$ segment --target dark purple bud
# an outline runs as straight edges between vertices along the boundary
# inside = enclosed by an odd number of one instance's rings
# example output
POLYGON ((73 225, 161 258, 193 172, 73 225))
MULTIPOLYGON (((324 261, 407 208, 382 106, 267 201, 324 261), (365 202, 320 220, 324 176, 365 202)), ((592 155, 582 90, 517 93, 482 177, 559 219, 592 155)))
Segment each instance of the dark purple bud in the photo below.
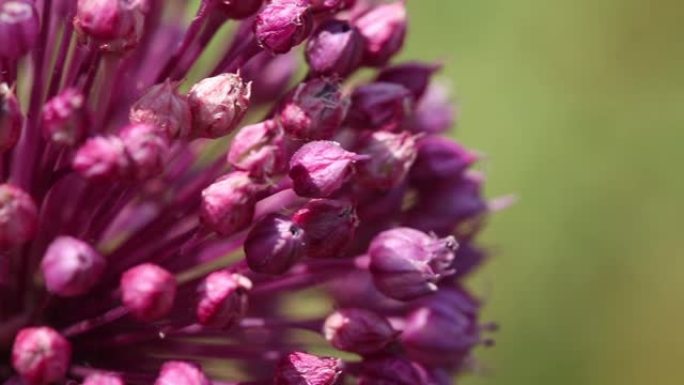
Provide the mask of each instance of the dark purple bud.
POLYGON ((305 231, 307 246, 307 256, 315 258, 332 258, 337 257, 344 253, 349 243, 353 240, 355 231, 359 223, 355 208, 347 201, 323 199, 315 199, 310 201, 293 215, 293 221, 305 231))
POLYGON ((123 304, 134 317, 142 321, 149 322, 158 320, 166 316, 170 311, 174 302, 177 286, 175 277, 170 273, 164 269, 156 265, 149 263, 145 263, 134 267, 124 272, 121 278, 120 287, 123 304))
POLYGON ((51 293, 64 297, 78 296, 87 293, 99 280, 106 266, 106 259, 88 244, 78 239, 68 236, 60 236, 53 241, 47 249, 41 264, 41 269, 47 290, 51 293))
POLYGON ((19 103, 12 89, 10 89, 6 83, 0 83, 0 154, 14 147, 18 140, 21 134, 21 130, 23 122, 23 117, 19 103))
POLYGON ((313 11, 317 13, 323 13, 330 12, 332 13, 348 9, 354 6, 357 0, 310 0, 311 6, 313 11))
POLYGON ((152 125, 158 127, 171 139, 181 139, 189 137, 191 130, 192 118, 187 98, 177 92, 177 88, 178 84, 174 84, 167 80, 166 82, 152 86, 130 109, 129 117, 130 123, 142 123, 152 125))
POLYGON ((100 136, 94 137, 88 140, 80 147, 76 153, 72 163, 73 168, 84 178, 94 180, 119 180, 128 177, 131 171, 132 162, 128 155, 123 141, 117 136, 100 136))
POLYGON ((293 182, 293 188, 299 196, 316 198, 321 197, 329 197, 340 190, 344 183, 350 179, 354 171, 354 161, 361 159, 357 154, 344 150, 339 143, 332 141, 316 141, 305 144, 291 157, 289 175, 293 182))
POLYGON ((35 45, 39 35, 40 25, 38 13, 33 0, 6 0, 0 3, 0 56, 10 60, 15 60, 29 52, 35 45))
POLYGON ((453 267, 455 271, 455 276, 461 278, 471 273, 476 269, 481 266, 488 256, 486 251, 475 246, 470 243, 462 243, 456 252, 453 267))
POLYGON ((340 359, 328 357, 322 357, 300 352, 293 352, 284 357, 279 363, 276 369, 274 385, 333 385, 336 381, 342 371, 342 362, 340 359))
POLYGON ((199 293, 199 300, 196 310, 196 314, 198 321, 201 325, 217 328, 227 329, 231 327, 243 317, 247 310, 248 306, 248 293, 252 286, 252 282, 246 277, 242 275, 225 271, 218 271, 208 275, 200 286, 199 293))
POLYGON ((345 77, 360 67, 363 50, 363 39, 357 30, 346 21, 332 19, 321 24, 307 43, 306 52, 306 59, 311 70, 318 75, 345 77))
POLYGON ((339 350, 365 355, 380 351, 393 341, 398 334, 392 327, 387 319, 373 312, 362 309, 341 309, 328 316, 323 327, 323 332, 326 339, 334 347, 339 350))
POLYGON ((167 361, 162 366, 159 374, 153 385, 211 385, 211 383, 199 366, 193 363, 178 361, 167 361))
POLYGON ((413 113, 405 123, 406 129, 414 132, 432 134, 438 134, 446 132, 455 124, 457 111, 449 97, 448 90, 443 86, 432 84, 417 105, 413 113))
POLYGON ((7 249, 19 245, 32 239, 35 235, 38 223, 38 210, 33 200, 27 193, 15 186, 8 184, 0 184, 0 250, 7 249))
POLYGON ((123 378, 119 375, 112 373, 95 373, 87 376, 83 381, 82 385, 125 385, 123 378))
POLYGON ((304 83, 300 84, 283 105, 279 114, 279 120, 286 133, 297 139, 316 140, 330 139, 336 132, 345 118, 349 102, 342 94, 339 83, 329 79, 314 79, 304 83))
POLYGON ((260 220, 250 231, 244 243, 244 249, 247 263, 251 270, 259 273, 277 275, 287 272, 305 254, 305 235, 303 229, 285 216, 277 214, 271 214, 260 220))
POLYGON ((253 218, 258 195, 264 190, 265 186, 258 183, 245 172, 236 171, 223 176, 202 191, 201 218, 204 225, 223 236, 228 236, 245 229, 249 226, 253 218))
POLYGON ((398 130, 410 112, 413 106, 413 99, 410 91, 404 87, 398 84, 382 82, 375 82, 363 86, 357 87, 353 92, 351 98, 351 106, 347 118, 347 124, 354 128, 393 131, 398 130))
POLYGON ((407 27, 407 17, 405 4, 403 0, 391 3, 381 4, 376 6, 360 16, 354 21, 354 25, 358 28, 365 41, 364 59, 364 63, 371 66, 381 66, 385 64, 401 49, 403 45, 407 27))
POLYGON ((144 2, 127 0, 78 0, 76 17, 74 19, 74 25, 77 31, 83 35, 92 39, 101 44, 100 48, 109 51, 122 51, 134 47, 138 42, 142 33, 143 22, 142 7, 144 2))
POLYGON ((80 90, 73 88, 68 88, 48 101, 43 107, 42 112, 42 124, 44 137, 48 140, 58 145, 65 146, 73 146, 81 142, 87 133, 87 117, 83 109, 84 103, 84 97, 80 90))
POLYGON ((368 159, 358 163, 357 172, 359 181, 368 187, 380 189, 390 189, 397 186, 403 182, 415 160, 417 153, 415 135, 405 132, 395 133, 379 131, 371 134, 362 147, 358 152, 363 155, 369 155, 368 159))
POLYGON ((435 385, 428 371, 420 365, 407 359, 399 357, 383 357, 370 360, 365 360, 362 365, 362 371, 358 381, 358 385, 435 385))
POLYGON ((71 345, 65 338, 52 328, 46 327, 28 327, 20 330, 15 338, 12 350, 12 365, 26 385, 45 385, 62 381, 67 373, 71 358, 71 345))
POLYGON ((440 136, 428 136, 421 139, 418 144, 418 152, 416 160, 411 170, 411 179, 418 182, 430 182, 436 179, 452 179, 459 178, 467 168, 474 164, 478 159, 477 154, 467 149, 457 142, 451 139, 440 136))
POLYGON ((389 67, 382 70, 376 80, 382 82, 388 82, 401 85, 410 90, 415 100, 419 100, 425 93, 435 72, 441 70, 441 65, 418 62, 408 62, 389 67))
POLYGON ((262 52, 250 60, 241 68, 241 75, 248 81, 252 82, 251 91, 251 103, 255 105, 270 103, 280 98, 286 91, 291 81, 297 70, 299 64, 296 56, 294 52, 278 55, 274 55, 268 52, 262 52))
POLYGON ((203 0, 215 4, 229 19, 244 19, 256 13, 262 7, 263 0, 203 0))
POLYGON ((165 133, 161 131, 158 127, 147 124, 132 124, 122 128, 119 135, 124 145, 127 154, 131 160, 133 176, 139 180, 145 180, 160 174, 164 170, 165 159, 169 149, 168 139, 165 133))
POLYGON ((227 159, 230 164, 237 169, 248 172, 251 176, 258 177, 271 176, 285 171, 287 165, 284 133, 278 124, 272 120, 266 120, 266 121, 241 128, 231 142, 230 149, 228 153, 227 159))
POLYGON ((368 250, 371 259, 370 268, 375 283, 379 290, 389 297, 406 301, 435 292, 437 288, 436 284, 442 277, 452 274, 451 266, 457 246, 455 238, 450 236, 442 239, 437 239, 417 230, 403 227, 385 231, 377 235, 372 241, 368 250))
POLYGON ((189 92, 188 97, 193 122, 192 127, 193 137, 216 138, 227 135, 235 129, 245 115, 250 103, 250 84, 244 82, 238 74, 225 73, 217 76, 203 79, 194 85, 189 92))
POLYGON ((309 35, 313 26, 313 18, 308 0, 274 0, 264 6, 258 14, 254 23, 254 33, 260 46, 274 54, 278 54, 285 53, 295 46, 303 42, 309 35))

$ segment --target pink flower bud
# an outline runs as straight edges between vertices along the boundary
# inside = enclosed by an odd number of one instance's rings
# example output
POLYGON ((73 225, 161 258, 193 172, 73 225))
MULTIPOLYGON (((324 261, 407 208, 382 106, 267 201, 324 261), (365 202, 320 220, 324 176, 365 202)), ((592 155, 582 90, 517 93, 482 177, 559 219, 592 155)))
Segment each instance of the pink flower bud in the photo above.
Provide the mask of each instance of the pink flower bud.
POLYGON ((168 361, 163 364, 161 368, 158 376, 153 385, 210 385, 211 383, 198 365, 192 363, 180 361, 168 361))
POLYGON ((417 363, 401 357, 396 357, 389 356, 371 359, 363 362, 361 375, 359 376, 358 385, 437 385, 431 377, 429 372, 423 367, 417 363))
POLYGON ((367 65, 376 66, 381 66, 385 64, 401 49, 403 45, 407 27, 407 16, 404 1, 397 1, 391 3, 381 4, 376 6, 356 19, 354 23, 359 30, 365 41, 364 61, 367 65))
POLYGON ((417 157, 411 172, 411 179, 419 182, 421 181, 428 182, 437 179, 450 179, 459 178, 465 170, 477 161, 477 154, 470 151, 454 140, 439 136, 428 136, 419 140, 417 157))
POLYGON ((328 79, 314 79, 305 83, 300 84, 281 109, 279 119, 285 131, 293 137, 299 139, 316 140, 329 139, 335 134, 345 117, 348 106, 348 100, 343 97, 338 83, 328 79))
POLYGON ((409 62, 385 68, 381 71, 376 80, 382 82, 387 82, 401 85, 410 90, 415 100, 419 100, 425 93, 435 72, 441 70, 441 65, 418 62, 409 62))
POLYGON ((313 19, 308 0, 274 0, 264 6, 258 14, 254 23, 254 33, 260 46, 274 54, 287 53, 290 49, 304 41, 310 33, 313 26, 313 19))
POLYGON ((78 0, 77 7, 77 11, 74 23, 77 29, 86 35, 100 41, 113 41, 126 38, 133 34, 136 28, 136 13, 140 11, 138 1, 122 0, 78 0))
POLYGON ((310 0, 311 5, 313 12, 319 13, 330 12, 332 13, 351 8, 356 4, 356 0, 310 0))
POLYGON ((95 373, 87 376, 83 381, 82 385, 125 385, 125 384, 121 376, 111 373, 95 373))
POLYGON ((50 100, 43 106, 42 113, 42 119, 43 133, 46 139, 58 145, 67 146, 73 146, 81 142, 87 131, 87 119, 83 110, 84 100, 83 95, 80 90, 73 88, 68 88, 50 100))
POLYGON ((416 143, 415 137, 411 133, 404 132, 396 134, 388 132, 379 131, 371 134, 359 151, 360 155, 361 154, 370 156, 367 160, 359 162, 357 166, 359 181, 369 187, 381 189, 389 189, 397 186, 403 182, 417 156, 416 143))
POLYGON ((246 171, 251 175, 256 177, 271 176, 282 172, 286 169, 287 163, 286 159, 285 140, 282 130, 273 120, 267 120, 263 122, 246 126, 240 129, 232 141, 227 158, 229 163, 238 170, 246 171))
POLYGON ((123 141, 118 136, 97 136, 86 141, 78 150, 75 155, 72 166, 80 175, 87 179, 98 180, 118 180, 129 176, 131 172, 132 162, 128 155, 123 141))
POLYGON ((202 0, 212 2, 217 5, 219 9, 231 19, 244 19, 256 13, 262 7, 263 0, 202 0))
POLYGON ((326 318, 323 328, 323 332, 326 339, 334 347, 339 350, 351 352, 363 355, 374 353, 381 350, 394 340, 398 333, 385 318, 373 312, 362 309, 343 309, 335 312, 326 318))
POLYGON ((119 135, 124 145, 127 154, 131 161, 131 169, 133 176, 139 180, 143 180, 148 179, 161 173, 164 169, 165 159, 168 152, 168 143, 166 135, 158 127, 146 124, 131 124, 121 129, 119 135))
POLYGON ((254 215, 254 210, 258 195, 265 189, 264 185, 258 183, 245 172, 236 171, 223 176, 202 191, 201 218, 204 225, 223 236, 228 236, 245 229, 250 225, 254 215))
POLYGON ((88 244, 78 239, 68 236, 60 236, 53 241, 47 249, 41 264, 41 268, 47 289, 51 293, 65 297, 78 296, 86 293, 97 283, 105 269, 106 261, 99 253, 88 244))
POLYGON ((252 287, 252 282, 246 277, 242 275, 225 271, 219 271, 208 275, 200 286, 199 292, 199 301, 196 310, 197 318, 200 324, 217 328, 227 329, 231 327, 243 317, 247 311, 248 305, 248 298, 247 294, 252 287))
POLYGON ((186 138, 190 135, 192 120, 190 109, 186 97, 181 95, 177 91, 177 85, 168 81, 153 86, 130 108, 129 119, 132 123, 143 123, 152 125, 160 128, 170 139, 181 139, 186 138))
POLYGON ((291 157, 289 175, 293 182, 293 188, 298 195, 306 197, 329 197, 336 193, 351 177, 354 171, 354 162, 360 158, 357 154, 344 150, 339 143, 332 141, 316 141, 305 144, 291 157))
POLYGON ((413 106, 413 99, 410 91, 398 84, 382 82, 375 82, 356 88, 353 92, 351 98, 351 106, 347 118, 347 124, 354 128, 393 131, 398 130, 410 112, 413 106))
POLYGON ((293 352, 284 357, 279 363, 276 369, 274 385, 333 385, 336 381, 342 370, 342 363, 340 359, 327 357, 320 357, 313 355, 300 352, 293 352))
POLYGON ((409 228, 396 228, 379 233, 371 243, 368 250, 371 259, 370 270, 377 288, 387 296, 400 300, 409 300, 437 291, 436 283, 444 276, 452 274, 451 265, 457 245, 456 240, 452 237, 441 239, 436 239, 420 231, 409 228))
POLYGON ((149 263, 145 263, 134 267, 124 272, 121 278, 120 287, 122 295, 122 302, 129 312, 136 318, 142 321, 149 322, 158 320, 166 316, 170 311, 174 302, 176 291, 176 280, 174 276, 164 269, 156 265, 149 263))
POLYGON ((293 51, 285 54, 275 55, 265 51, 250 59, 241 70, 241 74, 245 80, 251 82, 251 103, 254 105, 269 103, 279 99, 286 91, 297 70, 299 64, 298 58, 293 51))
POLYGON ((10 184, 0 184, 0 250, 7 249, 19 245, 30 240, 34 237, 38 223, 38 210, 32 198, 24 191, 10 184))
POLYGON ((359 224, 354 207, 348 202, 339 200, 319 199, 313 199, 293 215, 293 221, 305 231, 307 246, 307 256, 315 258, 334 258, 343 255, 349 243, 353 240, 355 231, 359 224))
POLYGON ((306 47, 306 59, 311 70, 318 75, 335 76, 345 77, 357 69, 360 65, 363 52, 363 41, 361 36, 357 30, 346 21, 332 19, 323 23, 309 40, 306 47))
POLYGON ((192 87, 188 95, 188 100, 192 115, 192 131, 194 137, 216 138, 227 135, 235 129, 244 116, 249 106, 250 96, 250 84, 243 82, 242 78, 236 74, 225 73, 217 76, 203 79, 192 87))
POLYGON ((17 59, 24 55, 35 46, 39 36, 40 24, 38 13, 33 0, 6 0, 0 3, 0 57, 12 60, 17 59))
POLYGON ((250 231, 244 244, 246 261, 251 270, 259 273, 277 275, 285 273, 305 254, 305 235, 303 229, 283 215, 271 214, 258 221, 250 231))
POLYGON ((451 102, 447 89, 443 86, 432 84, 420 100, 413 113, 405 123, 406 129, 419 133, 436 134, 444 133, 452 127, 456 122, 457 114, 457 110, 451 102))
POLYGON ((0 154, 14 147, 20 137, 23 120, 23 116, 17 99, 14 93, 6 83, 0 83, 0 154))
POLYGON ((21 329, 15 338, 12 350, 12 365, 26 385, 46 385, 63 380, 67 372, 71 358, 71 345, 65 338, 52 328, 46 327, 29 327, 21 329))

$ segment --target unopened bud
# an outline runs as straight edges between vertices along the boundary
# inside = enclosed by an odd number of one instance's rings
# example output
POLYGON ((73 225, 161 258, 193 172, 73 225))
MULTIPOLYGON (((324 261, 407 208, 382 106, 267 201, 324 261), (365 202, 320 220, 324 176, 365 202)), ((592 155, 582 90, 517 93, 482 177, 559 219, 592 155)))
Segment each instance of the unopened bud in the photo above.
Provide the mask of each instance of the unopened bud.
POLYGON ((208 275, 200 286, 199 292, 199 301, 196 310, 197 318, 200 324, 217 328, 228 329, 241 319, 247 311, 248 303, 248 299, 247 295, 252 286, 251 281, 246 277, 242 275, 225 271, 218 271, 208 275))
POLYGON ((417 363, 401 357, 386 356, 363 361, 362 366, 362 370, 358 380, 358 385, 385 385, 389 384, 396 385, 436 385, 429 373, 425 368, 417 363))
POLYGON ((111 136, 100 136, 94 137, 86 141, 78 150, 74 158, 72 165, 75 170, 82 176, 87 179, 98 180, 119 180, 129 176, 131 171, 132 163, 127 152, 123 141, 117 136, 109 135, 111 136))
POLYGON ((174 302, 176 291, 176 280, 174 276, 164 269, 156 265, 150 263, 146 263, 134 267, 124 272, 121 278, 120 286, 123 304, 134 317, 142 321, 150 322, 158 320, 166 316, 170 311, 174 302))
POLYGON ((340 359, 328 357, 322 357, 300 352, 293 352, 284 357, 277 366, 275 376, 274 385, 334 385, 342 370, 342 363, 340 359))
POLYGON ((358 152, 370 157, 366 160, 359 162, 357 169, 359 181, 369 187, 381 189, 389 189, 397 186, 403 182, 415 160, 417 155, 415 135, 406 132, 396 133, 378 131, 373 132, 358 152))
POLYGON ((151 87, 131 108, 129 115, 129 120, 133 123, 143 123, 152 125, 158 127, 171 139, 180 139, 187 138, 191 131, 192 118, 189 106, 186 97, 181 95, 177 91, 177 86, 167 80, 166 82, 151 87))
POLYGON ((126 0, 78 0, 76 16, 74 20, 74 25, 77 31, 83 35, 94 40, 104 51, 120 52, 135 47, 141 38, 143 26, 143 6, 145 2, 126 0))
POLYGON ((235 136, 231 143, 227 158, 229 163, 238 170, 246 171, 251 175, 256 177, 269 176, 282 172, 286 169, 287 163, 286 158, 285 139, 282 130, 274 120, 266 120, 266 121, 241 128, 235 136))
POLYGON ((293 189, 300 196, 318 198, 330 197, 340 189, 351 177, 354 171, 354 161, 361 159, 357 154, 344 150, 339 143, 332 141, 316 141, 305 144, 291 157, 289 175, 293 182, 293 189))
POLYGON ((307 256, 315 258, 334 258, 344 254, 347 247, 353 239, 359 221, 354 207, 347 201, 323 199, 313 199, 300 209, 293 216, 293 221, 305 231, 307 246, 307 256))
POLYGON ((48 101, 43 107, 42 112, 42 119, 43 133, 46 139, 58 145, 67 146, 73 146, 81 142, 87 131, 87 119, 83 110, 84 98, 80 90, 73 88, 68 88, 48 101))
POLYGON ((441 66, 437 64, 433 64, 418 62, 408 62, 389 67, 382 70, 378 76, 376 81, 395 83, 403 86, 411 92, 415 100, 419 100, 425 93, 435 72, 439 71, 441 66))
POLYGON ((419 140, 417 157, 411 172, 411 179, 419 182, 423 181, 428 182, 437 179, 455 179, 460 177, 466 169, 476 162, 477 158, 477 154, 467 149, 457 142, 448 138, 437 136, 428 136, 419 140))
POLYGON ((410 91, 404 87, 398 84, 382 82, 375 82, 356 88, 351 95, 351 104, 347 118, 347 124, 354 128, 361 129, 368 129, 390 131, 394 131, 401 127, 402 124, 410 112, 413 106, 413 98, 410 91))
POLYGON ((65 338, 52 328, 46 327, 29 327, 20 330, 15 338, 12 350, 12 365, 26 385, 46 385, 63 380, 68 370, 71 358, 71 345, 65 338))
POLYGON ((99 280, 106 266, 106 259, 88 244, 78 239, 68 236, 60 236, 53 241, 47 249, 41 264, 41 268, 46 287, 49 292, 65 297, 77 296, 87 293, 99 280))
POLYGON ((40 23, 38 13, 33 0, 7 0, 0 3, 0 57, 12 60, 17 59, 29 52, 35 45, 39 37, 40 23))
POLYGON ((313 18, 308 0, 274 0, 264 6, 258 14, 254 23, 254 33, 260 45, 265 49, 275 54, 285 53, 295 46, 303 42, 311 31, 313 24, 313 18))
POLYGON ((404 1, 398 1, 391 3, 387 3, 378 5, 363 14, 354 21, 354 24, 359 30, 364 39, 365 44, 364 57, 364 63, 373 66, 381 66, 385 64, 402 48, 406 34, 407 24, 407 16, 406 7, 404 1))
POLYGON ((14 93, 6 83, 0 83, 0 154, 14 147, 20 137, 23 121, 23 116, 17 99, 14 93))
POLYGON ((357 30, 346 21, 332 19, 323 23, 314 33, 307 43, 306 52, 306 59, 312 71, 319 75, 345 77, 357 69, 360 65, 363 52, 363 41, 361 36, 357 30))
POLYGON ((398 333, 385 318, 373 312, 362 309, 341 309, 328 316, 323 327, 324 336, 332 346, 339 350, 357 353, 363 355, 374 353, 381 350, 394 340, 398 333))
POLYGON ((32 239, 35 235, 38 223, 38 210, 33 200, 27 193, 15 186, 8 184, 0 184, 0 250, 17 246, 32 239))
POLYGON ((413 113, 405 123, 405 128, 416 133, 438 134, 443 133, 450 129, 456 123, 457 115, 457 110, 450 99, 447 88, 433 83, 430 86, 417 105, 413 113))
POLYGON ((271 214, 260 220, 250 231, 244 244, 246 261, 251 270, 259 273, 275 275, 283 274, 291 268, 305 254, 305 235, 302 228, 285 216, 277 214, 271 214))
POLYGON ((192 127, 193 137, 216 138, 227 135, 235 129, 244 116, 249 106, 250 96, 250 84, 244 82, 238 74, 225 73, 217 76, 203 79, 192 87, 188 95, 188 100, 192 115, 192 127))
POLYGON ((95 373, 87 376, 83 381, 82 385, 125 385, 123 378, 119 375, 111 373, 95 373))
POLYGON ((178 361, 167 361, 162 366, 158 376, 153 385, 210 385, 211 383, 199 366, 193 363, 178 361))
POLYGON ((237 171, 223 176, 202 191, 201 218, 204 225, 223 236, 228 236, 245 229, 249 226, 253 218, 258 195, 264 190, 265 186, 258 183, 245 172, 237 171))
POLYGON ((144 180, 157 175, 164 169, 165 159, 168 152, 168 140, 165 134, 158 127, 147 124, 132 124, 124 127, 119 133, 119 136, 124 145, 127 154, 131 161, 131 171, 136 179, 140 180, 144 180))

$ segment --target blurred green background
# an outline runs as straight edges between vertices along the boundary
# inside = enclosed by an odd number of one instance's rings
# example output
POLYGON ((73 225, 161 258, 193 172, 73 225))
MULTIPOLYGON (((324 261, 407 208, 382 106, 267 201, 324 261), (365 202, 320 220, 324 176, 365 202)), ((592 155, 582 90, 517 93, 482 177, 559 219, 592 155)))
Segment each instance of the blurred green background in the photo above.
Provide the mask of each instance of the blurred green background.
POLYGON ((495 217, 483 240, 498 251, 493 261, 480 272, 473 285, 487 301, 485 318, 501 323, 495 348, 480 351, 482 373, 462 379, 465 385, 532 384, 683 384, 681 369, 684 359, 684 251, 682 233, 684 181, 680 167, 684 166, 684 3, 680 1, 594 0, 554 1, 530 0, 409 0, 412 27, 404 57, 446 60, 445 80, 452 81, 463 115, 454 135, 466 144, 489 154, 484 166, 488 176, 488 196, 514 192, 521 198, 517 205, 495 217))

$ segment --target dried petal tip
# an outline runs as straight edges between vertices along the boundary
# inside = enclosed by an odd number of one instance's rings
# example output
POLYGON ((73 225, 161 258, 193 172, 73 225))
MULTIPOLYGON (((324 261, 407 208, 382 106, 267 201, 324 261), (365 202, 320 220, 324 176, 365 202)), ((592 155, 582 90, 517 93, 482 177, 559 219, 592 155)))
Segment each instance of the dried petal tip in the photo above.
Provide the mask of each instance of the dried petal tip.
POLYGON ((71 345, 65 338, 52 328, 46 327, 31 327, 21 329, 15 338, 12 350, 12 365, 26 385, 46 385, 63 380, 67 372, 71 358, 71 345))
POLYGON ((318 198, 329 197, 336 193, 350 179, 354 172, 354 161, 366 158, 345 150, 335 141, 315 141, 305 144, 291 157, 289 175, 293 182, 293 189, 299 196, 318 198))
POLYGON ((181 139, 186 138, 190 135, 192 122, 190 109, 185 96, 180 95, 177 91, 177 86, 169 81, 162 83, 152 87, 130 108, 129 119, 132 123, 145 123, 158 127, 171 139, 181 139))
POLYGON ((343 309, 335 312, 326 318, 323 328, 324 337, 337 349, 363 355, 377 352, 381 350, 394 340, 398 333, 385 318, 373 312, 362 309, 343 309))
POLYGON ((286 168, 285 139, 281 128, 272 120, 268 120, 263 122, 243 127, 232 140, 230 149, 227 158, 229 163, 238 170, 243 170, 256 177, 271 176, 275 174, 283 172, 286 168))
POLYGON ((98 373, 92 374, 87 376, 83 381, 82 385, 125 385, 123 378, 119 375, 111 373, 98 373))
POLYGON ((19 103, 12 89, 5 83, 0 83, 0 154, 14 147, 20 137, 23 121, 23 117, 19 103))
POLYGON ((303 42, 309 34, 313 26, 313 18, 308 0, 273 0, 264 7, 257 15, 254 25, 254 33, 260 46, 274 54, 278 54, 285 53, 295 46, 303 42))
POLYGON ((154 384, 157 385, 210 385, 211 383, 198 365, 191 363, 180 361, 168 361, 162 365, 160 372, 154 384))
POLYGON ((359 222, 354 206, 347 201, 323 199, 313 199, 293 215, 293 222, 302 227, 306 235, 307 251, 307 256, 315 258, 334 258, 343 255, 347 247, 352 241, 359 222))
POLYGON ((174 276, 164 269, 154 264, 147 263, 139 265, 128 270, 122 275, 120 286, 123 304, 133 316, 140 320, 149 322, 157 320, 167 315, 173 306, 176 292, 176 281, 174 276))
POLYGON ((365 64, 373 66, 381 66, 385 64, 401 49, 403 45, 407 27, 407 16, 406 7, 403 1, 396 1, 396 2, 378 5, 362 15, 354 21, 354 24, 359 30, 364 39, 365 45, 364 57, 363 58, 365 64))
POLYGON ((87 128, 87 122, 85 114, 83 110, 84 98, 80 90, 73 88, 68 88, 50 100, 43 106, 42 113, 42 117, 43 133, 46 139, 58 145, 67 146, 73 146, 80 142, 85 136, 87 128))
POLYGON ((248 299, 247 295, 252 286, 252 282, 245 276, 225 271, 219 271, 208 275, 200 287, 200 299, 196 309, 197 318, 200 324, 213 327, 226 329, 231 327, 243 317, 247 310, 248 304, 248 299))
POLYGON ((194 137, 217 138, 228 134, 235 129, 244 116, 249 106, 250 96, 250 84, 244 82, 240 75, 227 73, 201 80, 192 87, 188 95, 188 100, 192 116, 192 133, 194 137))
POLYGON ((163 171, 166 157, 168 150, 168 140, 166 134, 161 131, 158 127, 147 124, 131 124, 121 129, 119 136, 125 148, 126 153, 131 162, 131 170, 132 176, 139 180, 144 180, 157 175, 163 171))
POLYGON ((216 6, 230 19, 244 19, 256 13, 262 7, 263 0, 202 0, 216 6))
POLYGON ((47 289, 50 292, 63 297, 78 296, 86 293, 97 283, 105 269, 106 261, 99 253, 86 243, 78 239, 67 236, 62 236, 55 239, 48 248, 41 264, 41 268, 47 289))
POLYGON ((357 168, 360 182, 371 188, 385 189, 389 189, 397 186, 403 182, 415 160, 417 155, 415 136, 406 132, 398 133, 384 132, 380 131, 372 134, 359 152, 361 154, 368 155, 369 159, 359 163, 357 168))
POLYGON ((29 52, 35 45, 39 35, 39 19, 38 14, 33 0, 7 0, 0 3, 0 57, 12 60, 19 58, 29 52))
POLYGON ((255 206, 259 194, 265 189, 264 185, 258 183, 245 172, 236 171, 223 176, 202 191, 201 216, 202 223, 211 230, 225 236, 231 235, 248 227, 253 219, 255 206))
POLYGON ((404 87, 395 83, 379 82, 375 82, 355 88, 351 96, 351 104, 348 115, 347 124, 354 128, 361 129, 369 129, 390 131, 394 131, 400 128, 413 107, 413 97, 410 91, 404 87))
POLYGON ((246 261, 251 270, 259 273, 277 275, 285 273, 305 254, 305 237, 303 229, 283 215, 271 214, 260 220, 250 231, 244 244, 246 261))
POLYGON ((315 73, 320 75, 345 77, 357 69, 360 65, 363 52, 363 40, 357 29, 350 25, 347 21, 331 19, 321 24, 307 43, 306 52, 306 59, 311 70, 315 73))
POLYGON ((336 381, 341 372, 342 366, 342 361, 336 358, 320 357, 300 352, 293 352, 284 357, 279 363, 276 369, 274 385, 333 385, 336 381))
POLYGON ((2 250, 16 246, 28 241, 34 237, 36 231, 38 219, 38 210, 32 198, 24 191, 10 184, 0 184, 0 250, 2 250))
POLYGON ((132 165, 122 140, 118 136, 102 136, 94 137, 86 141, 78 150, 72 163, 72 167, 82 176, 87 179, 100 180, 116 180, 124 178, 130 174, 132 165))

